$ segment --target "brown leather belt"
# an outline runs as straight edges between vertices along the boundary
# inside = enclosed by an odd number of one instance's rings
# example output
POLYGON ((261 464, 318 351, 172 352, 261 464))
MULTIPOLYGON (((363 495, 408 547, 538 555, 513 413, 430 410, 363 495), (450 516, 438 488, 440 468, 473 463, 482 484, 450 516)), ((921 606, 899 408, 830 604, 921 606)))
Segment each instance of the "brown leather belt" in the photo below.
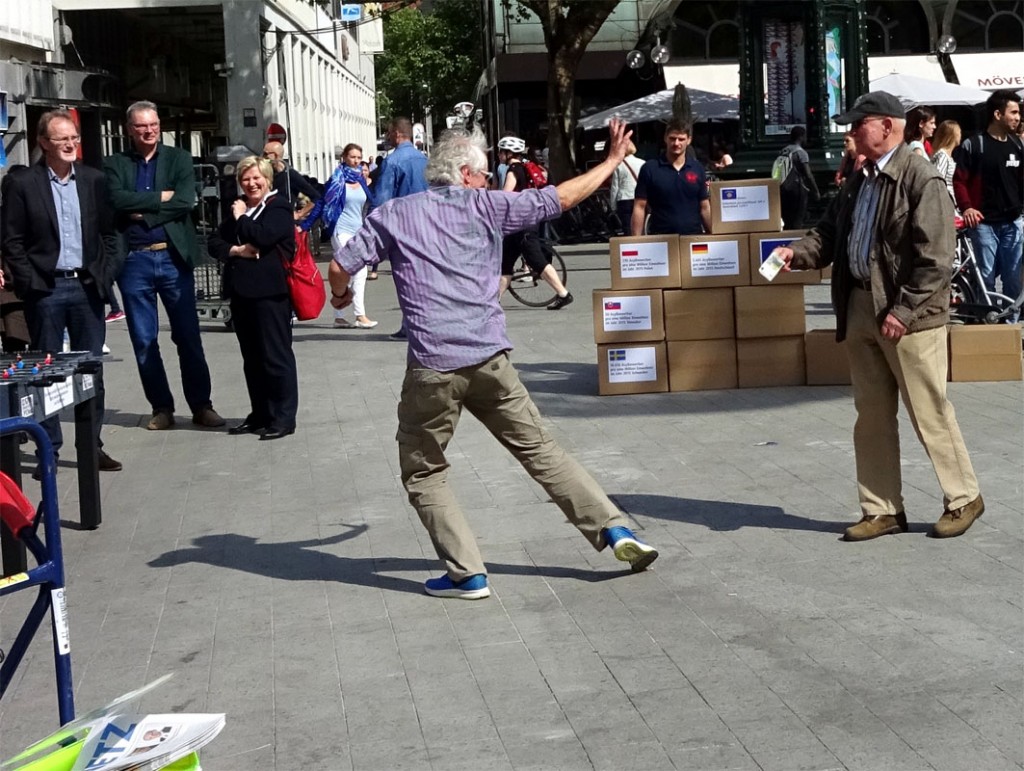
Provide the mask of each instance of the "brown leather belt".
POLYGON ((152 252, 157 251, 167 250, 169 245, 167 242, 159 242, 144 246, 133 247, 131 251, 148 251, 152 252))
POLYGON ((852 276, 851 277, 854 286, 868 292, 872 292, 872 289, 870 280, 862 280, 852 276))

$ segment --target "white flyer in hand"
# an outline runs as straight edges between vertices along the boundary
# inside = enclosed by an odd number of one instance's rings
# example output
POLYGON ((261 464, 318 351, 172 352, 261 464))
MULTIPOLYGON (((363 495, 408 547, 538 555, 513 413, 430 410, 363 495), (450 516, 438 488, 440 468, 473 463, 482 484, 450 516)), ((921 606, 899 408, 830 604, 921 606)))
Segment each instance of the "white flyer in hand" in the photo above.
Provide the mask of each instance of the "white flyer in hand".
POLYGON ((761 264, 757 271, 767 280, 772 282, 785 265, 785 260, 782 258, 778 248, 775 248, 761 264))

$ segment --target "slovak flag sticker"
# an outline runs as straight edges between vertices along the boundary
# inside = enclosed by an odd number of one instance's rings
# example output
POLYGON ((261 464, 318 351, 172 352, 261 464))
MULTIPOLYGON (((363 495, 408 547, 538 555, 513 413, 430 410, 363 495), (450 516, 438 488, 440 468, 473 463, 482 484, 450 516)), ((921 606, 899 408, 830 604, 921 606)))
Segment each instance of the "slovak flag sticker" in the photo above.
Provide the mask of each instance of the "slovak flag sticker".
POLYGON ((606 301, 604 304, 604 310, 621 310, 622 306, 621 302, 617 301, 606 301))

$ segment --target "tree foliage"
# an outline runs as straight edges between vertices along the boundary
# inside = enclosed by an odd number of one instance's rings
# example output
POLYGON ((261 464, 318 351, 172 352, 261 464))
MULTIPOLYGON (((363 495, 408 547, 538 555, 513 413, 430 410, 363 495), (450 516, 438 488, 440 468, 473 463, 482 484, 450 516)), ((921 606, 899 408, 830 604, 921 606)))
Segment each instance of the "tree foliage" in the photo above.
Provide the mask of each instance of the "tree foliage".
POLYGON ((375 58, 378 116, 404 115, 422 121, 428 107, 435 123, 444 128, 444 117, 458 101, 471 101, 474 87, 482 70, 481 12, 478 0, 435 0, 429 13, 412 6, 384 14, 384 52, 375 58))
MULTIPOLYGON (((575 101, 575 76, 587 47, 602 25, 618 4, 620 0, 515 0, 522 6, 533 12, 539 19, 542 26, 548 57, 548 78, 547 99, 549 170, 553 179, 559 181, 569 178, 575 173, 575 155, 574 136, 577 113, 575 101)), ((507 8, 510 0, 505 0, 507 8)))

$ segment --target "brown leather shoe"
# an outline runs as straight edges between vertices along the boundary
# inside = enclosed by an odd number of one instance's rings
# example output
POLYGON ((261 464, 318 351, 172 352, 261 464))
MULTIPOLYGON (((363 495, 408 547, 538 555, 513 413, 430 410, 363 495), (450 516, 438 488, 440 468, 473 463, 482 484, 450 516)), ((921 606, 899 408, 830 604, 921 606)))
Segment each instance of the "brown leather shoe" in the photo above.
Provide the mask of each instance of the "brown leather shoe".
POLYGON ((206 407, 193 414, 192 421, 193 425, 212 428, 216 428, 224 426, 227 422, 212 407, 206 407))
POLYGON ((175 425, 174 415, 171 412, 163 410, 159 410, 154 412, 146 427, 149 430, 166 430, 175 425))
POLYGON ((122 470, 123 466, 121 462, 114 459, 106 453, 103 449, 98 449, 98 469, 101 471, 118 471, 122 470))
POLYGON ((942 538, 955 537, 961 535, 969 529, 976 519, 982 515, 985 509, 983 498, 980 493, 974 500, 957 509, 950 511, 945 511, 933 527, 930 533, 931 537, 942 538))
POLYGON ((908 523, 904 512, 900 512, 894 515, 866 515, 856 524, 846 529, 844 535, 844 541, 861 541, 870 540, 885 535, 908 531, 908 523))

